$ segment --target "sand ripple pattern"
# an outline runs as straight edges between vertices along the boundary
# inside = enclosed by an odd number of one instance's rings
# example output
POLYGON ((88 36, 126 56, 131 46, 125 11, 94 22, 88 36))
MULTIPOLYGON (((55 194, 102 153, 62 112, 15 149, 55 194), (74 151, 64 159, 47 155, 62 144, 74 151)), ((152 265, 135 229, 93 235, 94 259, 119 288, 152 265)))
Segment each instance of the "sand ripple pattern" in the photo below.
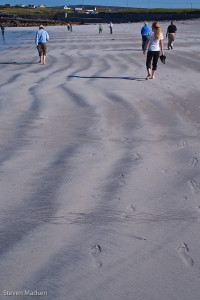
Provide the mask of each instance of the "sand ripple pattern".
MULTIPOLYGON (((39 64, 34 42, 36 28, 6 28, 5 38, 0 45, 0 192, 0 300, 5 291, 21 292, 20 300, 31 298, 23 294, 25 290, 46 292, 37 299, 60 300, 101 300, 129 300, 170 299, 199 300, 199 243, 200 209, 199 192, 200 188, 199 143, 200 132, 199 115, 199 48, 196 44, 196 30, 200 21, 178 22, 178 32, 173 51, 167 52, 166 66, 159 62, 156 80, 145 80, 146 73, 145 58, 141 50, 141 24, 114 24, 113 35, 109 34, 108 24, 104 26, 103 35, 98 35, 98 25, 74 26, 73 31, 68 33, 65 26, 47 27, 50 37, 45 67, 39 64)), ((164 22, 160 24, 164 33, 168 24, 164 22)))

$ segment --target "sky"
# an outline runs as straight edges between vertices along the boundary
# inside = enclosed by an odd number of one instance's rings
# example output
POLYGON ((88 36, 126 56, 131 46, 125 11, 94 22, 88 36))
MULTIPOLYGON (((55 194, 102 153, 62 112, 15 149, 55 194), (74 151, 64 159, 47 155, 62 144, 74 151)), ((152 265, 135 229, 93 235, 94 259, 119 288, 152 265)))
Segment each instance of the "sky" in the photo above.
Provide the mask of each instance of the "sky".
POLYGON ((20 4, 29 5, 27 4, 39 5, 43 4, 49 7, 53 6, 78 5, 78 4, 85 5, 94 5, 117 6, 128 7, 151 8, 200 8, 200 0, 168 0, 170 1, 164 0, 110 0, 4 0, 0 0, 0 4, 2 5, 7 4, 15 5, 20 4))

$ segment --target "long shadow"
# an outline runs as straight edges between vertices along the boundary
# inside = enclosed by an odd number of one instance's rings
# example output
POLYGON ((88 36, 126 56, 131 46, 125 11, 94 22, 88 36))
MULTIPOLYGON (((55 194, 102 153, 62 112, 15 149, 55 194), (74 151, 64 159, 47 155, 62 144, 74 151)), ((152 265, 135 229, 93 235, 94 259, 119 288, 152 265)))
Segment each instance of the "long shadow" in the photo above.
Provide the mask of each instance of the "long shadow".
POLYGON ((122 79, 129 80, 144 81, 145 79, 146 78, 132 77, 119 77, 103 76, 81 76, 73 75, 69 75, 68 78, 73 78, 88 79, 122 79))
POLYGON ((10 64, 20 65, 27 64, 40 64, 37 62, 0 62, 0 64, 7 64, 5 65, 10 64))
POLYGON ((142 52, 142 50, 140 49, 105 49, 101 51, 117 51, 115 52, 119 51, 121 52, 124 51, 131 51, 142 52))

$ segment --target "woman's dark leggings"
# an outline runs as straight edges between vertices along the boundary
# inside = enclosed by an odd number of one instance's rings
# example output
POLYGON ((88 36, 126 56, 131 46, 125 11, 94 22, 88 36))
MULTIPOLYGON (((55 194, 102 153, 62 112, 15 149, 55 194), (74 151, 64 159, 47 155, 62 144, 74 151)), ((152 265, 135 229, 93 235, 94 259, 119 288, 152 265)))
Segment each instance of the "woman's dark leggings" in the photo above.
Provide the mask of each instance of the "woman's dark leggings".
POLYGON ((160 51, 148 51, 147 56, 146 65, 147 69, 151 69, 151 63, 153 59, 152 67, 153 65, 152 70, 157 70, 157 65, 160 54, 160 51))

